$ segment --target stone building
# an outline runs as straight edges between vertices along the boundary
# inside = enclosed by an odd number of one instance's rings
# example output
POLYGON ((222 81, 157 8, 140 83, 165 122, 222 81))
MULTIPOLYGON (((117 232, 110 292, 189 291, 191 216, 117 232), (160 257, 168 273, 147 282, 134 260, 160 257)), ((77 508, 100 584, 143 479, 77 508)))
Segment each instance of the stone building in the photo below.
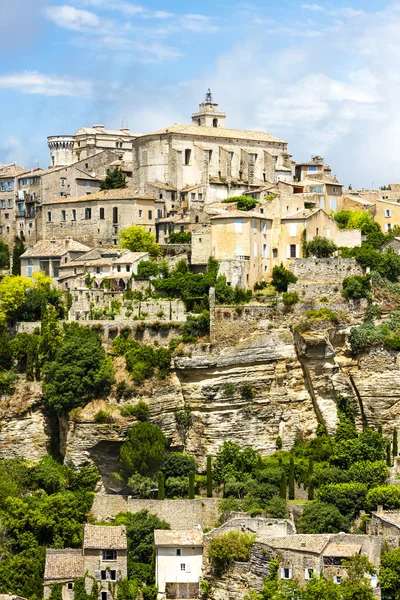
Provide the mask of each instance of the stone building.
POLYGON ((77 579, 84 579, 86 592, 91 593, 93 582, 97 582, 99 589, 99 600, 112 600, 115 596, 115 589, 119 580, 127 577, 127 543, 125 526, 95 526, 86 524, 84 528, 82 549, 78 550, 72 549, 65 549, 61 550, 51 549, 46 549, 46 557, 44 577, 44 599, 50 598, 52 584, 62 584, 62 600, 74 600, 74 584, 77 579))
POLYGON ((90 248, 68 237, 61 239, 42 240, 26 250, 21 256, 21 275, 28 277, 32 277, 34 273, 43 272, 54 280, 54 284, 58 282, 60 266, 78 257, 87 252, 90 248))
POLYGON ((154 530, 156 584, 158 591, 158 598, 177 599, 187 599, 199 597, 199 583, 202 572, 203 556, 203 532, 198 529, 193 530, 154 530))
POLYGON ((16 221, 15 215, 16 211, 15 178, 26 170, 23 167, 14 163, 12 164, 4 165, 0 166, 0 235, 4 242, 11 246, 17 234, 16 221))
POLYGON ((326 176, 331 176, 331 168, 329 165, 325 165, 324 159, 320 156, 313 156, 311 161, 299 163, 295 163, 295 180, 300 181, 307 178, 323 178, 326 176))
POLYGON ((104 190, 93 194, 67 198, 59 197, 42 203, 37 209, 37 223, 39 239, 50 239, 54 237, 60 238, 69 236, 80 242, 93 247, 100 245, 117 245, 119 232, 129 226, 137 225, 154 234, 156 233, 156 219, 164 217, 164 201, 147 194, 138 194, 131 188, 104 190))
POLYGON ((287 143, 265 132, 231 129, 225 128, 225 114, 220 112, 217 104, 212 101, 211 94, 207 94, 205 102, 201 104, 198 112, 192 115, 192 125, 175 124, 159 131, 139 136, 133 142, 133 186, 145 192, 152 191, 151 186, 167 186, 166 193, 167 211, 179 208, 182 202, 182 195, 185 196, 187 210, 195 203, 202 205, 217 201, 232 195, 238 195, 251 186, 259 187, 263 182, 274 182, 279 179, 293 180, 292 163, 287 152, 287 143))
POLYGON ((136 134, 131 133, 128 127, 123 127, 119 130, 108 130, 102 125, 95 125, 92 127, 82 127, 73 135, 48 136, 48 145, 50 152, 50 167, 64 166, 68 166, 76 162, 82 161, 92 157, 104 151, 118 151, 123 160, 131 164, 132 160, 132 142, 135 138, 136 134))
POLYGON ((376 511, 371 512, 371 519, 367 523, 367 534, 374 536, 378 536, 386 540, 388 545, 391 549, 400 547, 400 511, 396 510, 383 510, 383 506, 378 506, 376 511))

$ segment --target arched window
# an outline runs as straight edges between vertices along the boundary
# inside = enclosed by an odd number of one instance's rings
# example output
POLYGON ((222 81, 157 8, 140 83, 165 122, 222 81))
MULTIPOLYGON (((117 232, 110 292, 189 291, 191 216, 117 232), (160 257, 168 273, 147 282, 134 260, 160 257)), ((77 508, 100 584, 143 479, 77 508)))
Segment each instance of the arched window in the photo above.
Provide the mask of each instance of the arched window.
POLYGON ((201 122, 200 117, 197 121, 199 127, 201 124, 201 122))
POLYGON ((213 127, 218 127, 218 120, 219 119, 215 118, 213 120, 213 127))

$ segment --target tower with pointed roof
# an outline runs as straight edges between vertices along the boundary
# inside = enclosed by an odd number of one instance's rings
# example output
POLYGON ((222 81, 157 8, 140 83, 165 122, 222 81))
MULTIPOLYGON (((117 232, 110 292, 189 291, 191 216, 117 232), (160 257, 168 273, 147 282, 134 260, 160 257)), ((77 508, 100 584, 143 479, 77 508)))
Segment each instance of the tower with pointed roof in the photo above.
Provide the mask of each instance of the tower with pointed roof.
POLYGON ((200 126, 213 127, 225 127, 226 113, 219 112, 217 103, 213 102, 212 92, 209 88, 205 96, 205 101, 199 105, 199 112, 192 114, 192 124, 200 126))

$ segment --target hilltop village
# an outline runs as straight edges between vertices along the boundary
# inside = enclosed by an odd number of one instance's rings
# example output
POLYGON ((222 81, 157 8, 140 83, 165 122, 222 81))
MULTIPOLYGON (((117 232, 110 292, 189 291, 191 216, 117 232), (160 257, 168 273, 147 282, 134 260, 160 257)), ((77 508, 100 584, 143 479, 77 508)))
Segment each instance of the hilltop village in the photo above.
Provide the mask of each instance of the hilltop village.
POLYGON ((126 128, 110 131, 102 125, 81 128, 73 135, 49 136, 50 167, 28 169, 16 164, 0 165, 0 592, 3 599, 98 600, 208 599, 213 600, 394 600, 400 597, 400 466, 398 432, 400 425, 400 184, 389 183, 378 190, 347 190, 320 155, 302 163, 294 161, 286 142, 264 132, 231 129, 209 90, 189 124, 174 124, 153 133, 137 134, 126 128))

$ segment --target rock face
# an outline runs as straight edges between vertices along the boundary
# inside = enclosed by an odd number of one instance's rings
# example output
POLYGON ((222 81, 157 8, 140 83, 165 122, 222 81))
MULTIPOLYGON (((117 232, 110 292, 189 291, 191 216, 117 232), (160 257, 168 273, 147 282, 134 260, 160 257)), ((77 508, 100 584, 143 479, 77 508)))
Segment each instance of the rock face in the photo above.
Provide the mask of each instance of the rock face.
MULTIPOLYGON (((324 424, 329 433, 334 433, 337 422, 336 398, 339 394, 352 397, 356 406, 358 428, 367 425, 376 428, 381 424, 386 435, 390 434, 394 426, 400 427, 400 354, 376 348, 358 358, 351 355, 347 341, 350 325, 361 322, 363 311, 355 310, 343 320, 347 327, 321 322, 306 332, 300 333, 292 327, 299 314, 273 314, 273 310, 261 308, 260 319, 252 320, 252 313, 244 317, 247 324, 240 339, 240 314, 228 319, 223 314, 220 318, 235 327, 234 341, 214 345, 204 344, 185 348, 186 355, 176 357, 173 371, 166 381, 150 380, 140 390, 140 396, 126 402, 133 403, 141 399, 149 404, 151 421, 161 427, 175 449, 189 451, 203 467, 207 454, 215 455, 224 440, 230 440, 242 446, 251 446, 265 456, 274 452, 278 435, 282 438, 284 448, 289 450, 298 434, 306 438, 314 435, 319 422, 324 424), (192 424, 185 430, 180 427, 176 411, 184 407, 190 408, 192 424)), ((36 460, 48 453, 50 446, 58 440, 67 464, 79 466, 90 460, 94 461, 102 474, 105 487, 120 487, 112 474, 119 471, 119 449, 135 419, 121 416, 121 404, 114 398, 96 402, 55 423, 42 407, 40 383, 25 382, 21 377, 13 397, 4 397, 0 402, 0 458, 20 456, 36 460), (100 408, 112 412, 112 420, 109 424, 96 422, 95 416, 100 408)))

